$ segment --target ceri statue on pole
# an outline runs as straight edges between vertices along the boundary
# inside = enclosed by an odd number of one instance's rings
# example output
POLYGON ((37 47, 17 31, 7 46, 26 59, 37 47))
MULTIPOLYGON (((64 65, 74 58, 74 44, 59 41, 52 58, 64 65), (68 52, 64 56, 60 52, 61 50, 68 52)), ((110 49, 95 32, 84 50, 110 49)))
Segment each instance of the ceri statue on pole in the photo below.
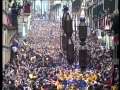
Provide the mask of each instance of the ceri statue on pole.
POLYGON ((67 6, 62 7, 65 8, 63 10, 62 25, 63 32, 62 39, 62 43, 63 51, 67 58, 68 63, 71 65, 73 64, 74 60, 74 45, 72 39, 72 35, 73 31, 72 26, 72 20, 70 15, 68 11, 69 10, 67 6))

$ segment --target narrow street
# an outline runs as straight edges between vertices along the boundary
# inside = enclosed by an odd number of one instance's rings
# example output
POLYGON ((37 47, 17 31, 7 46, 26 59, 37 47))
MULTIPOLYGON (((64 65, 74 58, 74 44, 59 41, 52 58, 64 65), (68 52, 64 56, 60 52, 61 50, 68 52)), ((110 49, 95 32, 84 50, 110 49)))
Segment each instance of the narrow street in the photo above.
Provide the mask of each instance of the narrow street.
POLYGON ((118 34, 118 20, 115 19, 119 17, 118 16, 117 7, 114 5, 117 5, 117 1, 112 1, 114 0, 109 1, 109 8, 106 7, 107 3, 103 0, 88 0, 72 0, 74 1, 64 0, 59 1, 55 0, 46 0, 17 1, 12 0, 8 1, 4 0, 4 4, 3 33, 3 57, 2 62, 3 69, 2 73, 3 77, 2 86, 2 90, 119 90, 119 88, 118 51, 117 51, 119 43, 118 34), (98 13, 98 5, 100 10, 98 13), (116 10, 117 14, 113 12, 116 10), (114 9, 111 5, 115 6, 114 9))
MULTIPOLYGON (((34 82, 35 87, 38 88, 38 87, 48 83, 54 83, 54 78, 58 78, 58 79, 62 80, 63 78, 62 74, 65 73, 67 76, 67 73, 70 73, 70 76, 68 75, 69 78, 76 77, 79 72, 79 68, 77 71, 78 65, 76 68, 76 65, 72 67, 69 65, 63 62, 62 61, 62 60, 67 61, 65 58, 59 56, 61 52, 60 47, 60 34, 61 30, 60 27, 60 23, 55 23, 50 21, 40 20, 35 20, 33 19, 31 27, 31 29, 28 34, 27 37, 22 43, 20 47, 18 51, 17 57, 13 59, 12 64, 8 64, 8 68, 5 72, 6 78, 8 81, 10 79, 15 80, 16 85, 19 84, 27 85, 26 88, 30 86, 31 87, 31 78, 35 77, 34 82), (9 73, 9 69, 11 71, 12 68, 12 72, 11 73, 9 73), (8 80, 7 74, 9 77, 9 74, 11 75, 10 76, 8 80), (34 76, 29 76, 32 75, 34 76), (74 77, 73 75, 74 73, 74 77), (47 79, 47 83, 46 82, 47 79)), ((110 54, 110 50, 103 48, 105 49, 101 49, 101 46, 99 40, 98 41, 96 37, 94 37, 91 32, 91 37, 90 35, 88 39, 87 37, 87 42, 86 47, 88 48, 89 60, 87 71, 84 73, 90 77, 90 75, 95 75, 95 76, 93 77, 97 77, 96 75, 98 75, 94 73, 98 73, 102 72, 101 75, 103 74, 103 78, 111 77, 112 63, 110 54), (103 73, 107 73, 108 76, 106 77, 103 73)), ((86 57, 85 54, 84 56, 80 56, 80 58, 85 57, 86 57)))

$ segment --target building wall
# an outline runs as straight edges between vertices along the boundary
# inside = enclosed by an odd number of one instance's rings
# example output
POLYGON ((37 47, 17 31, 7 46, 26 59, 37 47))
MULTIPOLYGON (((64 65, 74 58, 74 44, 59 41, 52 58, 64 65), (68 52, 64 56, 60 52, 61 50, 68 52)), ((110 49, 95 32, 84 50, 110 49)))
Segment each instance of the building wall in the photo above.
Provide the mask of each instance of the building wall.
MULTIPOLYGON (((2 56, 3 54, 2 63, 4 69, 4 65, 10 61, 10 56, 11 52, 10 47, 12 43, 12 41, 14 37, 16 34, 17 31, 19 31, 18 32, 22 30, 24 30, 21 28, 23 28, 23 24, 22 26, 20 26, 20 22, 19 21, 21 20, 22 22, 23 19, 19 19, 21 17, 18 17, 19 20, 18 21, 19 30, 14 30, 9 29, 11 30, 8 29, 10 28, 6 28, 3 24, 2 33, 2 43, 3 41, 2 53, 3 53, 2 56)), ((8 13, 8 3, 9 5, 11 4, 7 1, 9 0, 3 0, 3 10, 8 13)), ((29 26, 30 21, 30 17, 26 17, 26 19, 28 19, 24 26, 26 27, 26 31, 29 26)), ((5 19, 7 19, 6 17, 5 19)), ((4 20, 3 21, 4 23, 4 20)), ((26 32, 27 34, 27 31, 26 32)))
MULTIPOLYGON (((3 66, 2 66, 4 69, 4 65, 8 63, 10 60, 10 52, 11 54, 10 48, 12 40, 11 40, 14 36, 15 35, 17 30, 9 30, 9 28, 5 28, 7 27, 3 25, 2 30, 2 37, 3 39, 2 40, 3 44, 2 42, 3 47, 2 48, 2 54, 3 52, 2 56, 3 54, 2 63, 3 66)), ((3 9, 7 14, 8 12, 8 4, 11 4, 7 1, 9 0, 3 0, 3 9)), ((8 18, 6 17, 3 18, 6 19, 8 18)), ((4 24, 4 19, 3 21, 4 24)), ((3 11, 3 13, 4 13, 4 12, 3 11)))
MULTIPOLYGON (((109 19, 108 15, 107 17, 108 11, 106 12, 105 8, 104 10, 104 6, 105 3, 103 2, 107 0, 88 0, 90 1, 85 3, 87 3, 88 10, 89 18, 91 22, 90 21, 90 25, 92 21, 92 25, 91 26, 95 29, 99 29, 97 28, 101 29, 105 29, 106 25, 105 20, 106 16, 108 20, 109 19), (96 11, 99 13, 96 18, 96 22, 93 18, 95 18, 93 9, 97 8, 100 4, 101 6, 103 3, 103 6, 96 11), (103 9, 103 10, 101 14, 100 9, 103 9), (100 14, 103 16, 98 15, 100 14), (91 15, 90 13, 91 11, 91 15), (102 26, 101 27, 101 25, 102 25, 102 26), (96 27, 95 28, 95 26, 96 26, 96 27)), ((118 0, 115 0, 116 3, 118 0)), ((115 7, 118 7, 116 4, 115 7)), ((111 15, 111 13, 108 14, 111 15)), ((110 5, 112 4, 108 4, 110 5)), ((107 6, 109 7, 111 6, 107 6)))
MULTIPOLYGON (((108 17, 111 16, 112 13, 105 12, 104 7, 104 3, 105 5, 104 0, 90 0, 86 2, 87 4, 87 10, 88 10, 87 14, 89 18, 89 25, 92 29, 93 27, 93 31, 94 30, 100 29, 103 33, 104 31, 105 36, 104 34, 104 40, 102 40, 106 43, 106 47, 109 48, 111 48, 109 47, 113 45, 112 41, 112 37, 114 36, 109 36, 108 31, 105 30, 106 26, 109 25, 111 29, 112 23, 110 20, 109 23, 107 23, 110 18, 108 17), (103 7, 100 7, 103 9, 103 13, 99 13, 103 15, 100 15, 102 16, 96 17, 97 18, 96 22, 93 18, 95 18, 94 16, 94 12, 93 9, 97 7, 99 6, 97 5, 100 5, 103 4, 103 7)), ((119 0, 115 0, 116 4, 118 1, 119 0)), ((97 12, 100 12, 100 9, 98 9, 97 12)), ((119 8, 117 7, 119 6, 115 5, 116 8, 119 8)))
POLYGON ((2 66, 4 69, 4 65, 8 63, 10 60, 10 49, 6 48, 2 48, 2 54, 3 54, 2 58, 3 56, 2 61, 2 66))
POLYGON ((3 0, 2 2, 3 4, 2 5, 4 10, 8 10, 8 4, 9 4, 8 0, 3 0))
MULTIPOLYGON (((7 62, 8 64, 9 58, 10 60, 9 54, 10 56, 9 51, 10 50, 4 47, 2 47, 2 68, 4 68, 4 66, 7 62)), ((2 45, 7 46, 8 39, 7 36, 8 30, 4 27, 2 27, 2 45)), ((2 4, 3 2, 2 6, 3 4, 3 8, 4 12, 7 8, 7 0, 3 0, 2 4)))
POLYGON ((16 30, 13 30, 3 29, 3 50, 2 48, 3 52, 2 50, 3 54, 3 60, 2 58, 3 62, 3 66, 4 68, 4 64, 8 63, 10 60, 10 52, 11 54, 10 48, 12 40, 12 39, 14 36, 16 32, 14 31, 16 30), (6 47, 8 47, 9 48, 4 48, 6 47), (5 46, 5 47, 4 47, 4 46, 5 46))
POLYGON ((10 45, 11 41, 10 43, 12 37, 14 33, 14 31, 9 31, 8 29, 4 28, 3 29, 3 35, 2 33, 3 37, 3 41, 2 39, 3 43, 2 54, 3 52, 2 56, 3 55, 2 61, 3 65, 2 63, 3 67, 4 69, 4 65, 8 63, 10 60, 10 53, 11 53, 10 49, 10 45))

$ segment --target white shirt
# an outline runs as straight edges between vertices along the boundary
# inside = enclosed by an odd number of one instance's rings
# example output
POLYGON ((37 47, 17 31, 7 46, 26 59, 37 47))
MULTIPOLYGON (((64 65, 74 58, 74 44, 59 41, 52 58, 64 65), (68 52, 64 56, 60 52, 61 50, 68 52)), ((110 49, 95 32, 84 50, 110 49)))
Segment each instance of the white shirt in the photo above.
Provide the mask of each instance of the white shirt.
POLYGON ((15 46, 13 46, 12 49, 14 53, 17 52, 18 48, 15 46))

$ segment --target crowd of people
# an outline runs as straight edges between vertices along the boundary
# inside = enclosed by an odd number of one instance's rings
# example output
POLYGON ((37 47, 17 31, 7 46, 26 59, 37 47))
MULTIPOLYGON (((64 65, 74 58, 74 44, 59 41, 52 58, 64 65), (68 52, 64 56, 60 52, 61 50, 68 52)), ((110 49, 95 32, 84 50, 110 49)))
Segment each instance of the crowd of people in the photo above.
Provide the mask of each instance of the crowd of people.
MULTIPOLYGON (((5 66, 5 70, 3 70, 3 90, 112 90, 111 88, 113 84, 112 83, 112 77, 113 79, 112 73, 113 71, 112 58, 110 55, 111 51, 105 48, 102 49, 99 41, 96 37, 92 35, 87 38, 86 43, 86 47, 88 51, 89 57, 89 62, 87 68, 85 72, 81 72, 80 68, 78 63, 74 63, 72 66, 67 64, 65 61, 67 61, 65 57, 64 58, 60 49, 60 32, 59 23, 55 23, 47 21, 34 21, 33 19, 32 23, 32 27, 28 34, 27 38, 22 42, 21 43, 14 58, 5 66)), ((118 81, 115 82, 118 83, 118 81)))
POLYGON ((52 55, 49 56, 55 56, 51 53, 55 53, 54 54, 58 52, 60 48, 60 30, 59 25, 57 22, 56 24, 52 22, 46 21, 41 21, 37 20, 39 21, 33 21, 32 24, 33 22, 32 26, 31 31, 30 31, 28 36, 30 41, 33 42, 31 46, 33 47, 38 51, 40 51, 40 53, 44 53, 47 49, 47 53, 50 52, 48 53, 52 55))

